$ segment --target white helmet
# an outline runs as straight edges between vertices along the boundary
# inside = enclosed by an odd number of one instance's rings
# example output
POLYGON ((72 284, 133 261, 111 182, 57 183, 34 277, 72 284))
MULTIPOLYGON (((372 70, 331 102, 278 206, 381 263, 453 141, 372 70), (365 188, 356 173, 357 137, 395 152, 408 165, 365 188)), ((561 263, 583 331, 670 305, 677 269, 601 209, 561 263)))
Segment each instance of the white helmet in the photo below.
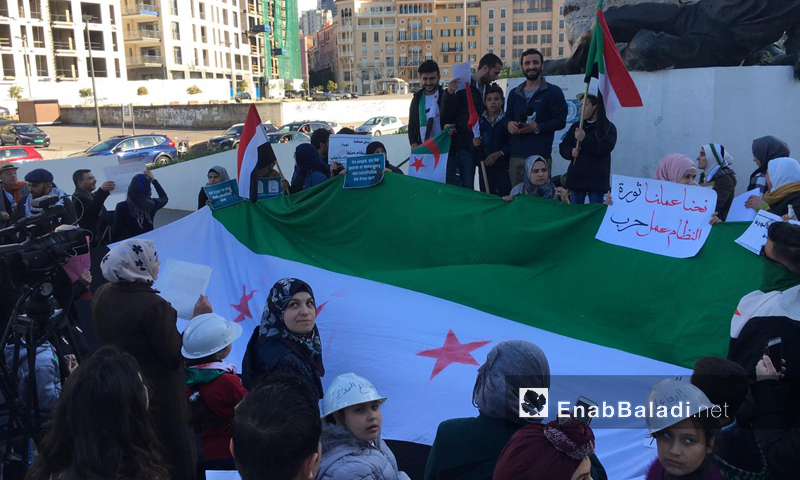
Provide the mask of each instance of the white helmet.
POLYGON ((645 403, 649 436, 676 424, 687 418, 694 416, 714 406, 705 394, 695 385, 677 380, 667 379, 655 384, 649 394, 645 403), (656 413, 660 406, 667 408, 666 415, 660 416, 656 413))
POLYGON ((323 418, 333 413, 350 406, 373 401, 385 401, 387 397, 381 397, 372 383, 363 377, 352 373, 347 373, 338 376, 331 383, 326 390, 322 401, 323 405, 323 418))
POLYGON ((181 350, 182 355, 188 359, 199 359, 221 351, 241 336, 242 328, 239 324, 231 322, 214 313, 199 315, 192 320, 183 333, 183 346, 181 350))

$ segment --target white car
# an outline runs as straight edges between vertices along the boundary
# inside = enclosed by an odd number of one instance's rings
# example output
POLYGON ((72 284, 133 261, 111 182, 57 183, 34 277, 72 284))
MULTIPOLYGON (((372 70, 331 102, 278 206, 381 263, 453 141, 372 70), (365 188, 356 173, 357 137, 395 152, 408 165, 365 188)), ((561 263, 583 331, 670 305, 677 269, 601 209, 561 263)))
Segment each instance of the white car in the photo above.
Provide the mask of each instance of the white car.
POLYGON ((397 133, 405 124, 398 119, 399 118, 386 116, 388 117, 374 117, 368 120, 363 124, 355 129, 356 132, 375 136, 397 133))

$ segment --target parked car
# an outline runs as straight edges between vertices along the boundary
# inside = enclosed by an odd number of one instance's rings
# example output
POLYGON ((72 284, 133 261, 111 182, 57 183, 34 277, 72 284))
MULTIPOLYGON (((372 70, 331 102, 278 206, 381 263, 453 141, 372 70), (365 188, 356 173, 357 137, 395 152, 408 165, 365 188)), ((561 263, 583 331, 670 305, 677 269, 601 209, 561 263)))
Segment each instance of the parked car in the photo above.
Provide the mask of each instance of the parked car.
POLYGON ((310 137, 305 134, 297 132, 291 132, 287 133, 275 133, 268 135, 269 143, 287 143, 293 141, 297 141, 303 143, 310 142, 310 137))
POLYGON ((288 98, 293 99, 298 99, 296 98, 302 99, 306 97, 307 96, 305 91, 301 90, 289 90, 285 92, 285 96, 288 98))
POLYGON ((36 125, 26 124, 12 123, 0 126, 0 145, 32 145, 36 147, 48 147, 50 144, 50 137, 36 125))
POLYGON ((244 100, 252 100, 251 96, 248 92, 245 92, 238 94, 235 97, 235 102, 240 103, 244 100))
POLYGON ((338 90, 334 90, 330 93, 337 95, 339 95, 344 99, 349 99, 353 98, 352 94, 346 91, 340 90, 342 89, 336 89, 338 90))
POLYGON ((10 112, 8 108, 0 106, 0 117, 5 117, 10 116, 10 112))
POLYGON ((337 97, 332 94, 328 92, 323 92, 319 91, 321 92, 314 92, 312 95, 312 99, 316 101, 335 101, 340 99, 340 97, 337 97))
POLYGON ((21 161, 42 160, 43 158, 35 149, 35 147, 29 146, 7 146, 5 147, 0 147, 0 163, 21 161))
POLYGON ((332 121, 327 121, 324 123, 327 123, 331 128, 334 133, 338 133, 340 131, 342 127, 338 122, 332 121))
POLYGON ((263 127, 264 126, 267 133, 273 133, 278 131, 278 128, 273 125, 270 121, 268 121, 263 123, 263 127))
POLYGON ((244 126, 244 123, 234 125, 229 128, 219 136, 211 138, 207 143, 209 149, 224 149, 222 150, 232 149, 238 147, 239 140, 244 126))
POLYGON ((177 155, 176 143, 165 135, 152 133, 143 135, 117 136, 98 143, 83 152, 76 153, 70 156, 90 156, 113 155, 117 156, 119 163, 127 163, 143 161, 161 166, 169 164, 177 155))
POLYGON ((405 125, 396 117, 373 117, 360 126, 355 129, 355 132, 372 135, 382 135, 396 133, 405 125))
POLYGON ((347 98, 340 90, 333 90, 328 92, 336 101, 341 100, 347 98))
POLYGON ((331 133, 335 133, 335 130, 327 122, 321 121, 303 121, 299 122, 294 122, 283 125, 278 129, 278 133, 298 132, 306 134, 310 136, 315 130, 322 128, 328 129, 331 133))

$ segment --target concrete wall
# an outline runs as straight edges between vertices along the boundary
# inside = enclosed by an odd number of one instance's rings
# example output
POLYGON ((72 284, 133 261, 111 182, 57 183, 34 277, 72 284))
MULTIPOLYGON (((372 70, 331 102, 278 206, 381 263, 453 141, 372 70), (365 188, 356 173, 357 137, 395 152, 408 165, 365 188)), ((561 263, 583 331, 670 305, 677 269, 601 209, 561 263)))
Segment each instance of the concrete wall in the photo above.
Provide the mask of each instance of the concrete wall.
MULTIPOLYGON (((130 103, 141 105, 162 104, 167 105, 171 102, 181 102, 185 103, 189 101, 208 102, 212 100, 225 101, 230 100, 230 81, 223 79, 151 80, 139 81, 129 81, 116 78, 95 78, 99 105, 130 103), (191 96, 185 91, 194 84, 203 92, 191 96), (141 96, 137 95, 138 88, 143 86, 148 89, 148 95, 141 96)), ((81 105, 87 101, 78 95, 79 90, 92 87, 91 78, 82 78, 76 81, 42 81, 31 79, 31 87, 32 97, 36 99, 58 99, 61 105, 81 105)), ((23 98, 29 98, 27 81, 23 78, 13 82, 0 82, 0 106, 5 106, 13 113, 17 109, 16 100, 8 99, 7 92, 11 84, 23 87, 23 98)))
MULTIPOLYGON (((201 104, 194 105, 140 106, 134 106, 135 123, 137 127, 160 128, 181 128, 214 129, 224 130, 234 124, 243 123, 246 119, 250 104, 201 104)), ((61 120, 63 124, 76 125, 93 125, 95 121, 95 111, 93 107, 81 107, 61 108, 61 120)), ((263 122, 269 120, 276 125, 280 125, 281 103, 258 103, 256 105, 263 122)), ((100 107, 101 125, 120 125, 122 112, 120 107, 100 107)))
POLYGON ((371 117, 380 115, 389 116, 395 116, 402 119, 408 119, 411 97, 403 98, 380 99, 382 97, 363 97, 358 99, 324 102, 286 102, 281 105, 282 116, 281 120, 283 124, 295 121, 314 119, 336 121, 340 123, 353 123, 365 121, 371 117))
MULTIPOLYGON (((800 83, 792 78, 792 67, 739 67, 672 70, 650 73, 636 72, 632 75, 643 100, 644 107, 622 109, 616 112, 614 119, 618 132, 617 145, 612 155, 612 173, 642 177, 651 177, 659 160, 670 153, 682 153, 696 160, 701 145, 714 142, 723 144, 734 159, 732 167, 737 174, 737 193, 744 192, 755 165, 752 160, 751 140, 766 135, 773 135, 789 143, 795 156, 800 155, 800 132, 797 121, 800 110, 800 83)), ((548 82, 559 85, 568 99, 584 91, 583 75, 548 77, 548 82)), ((555 149, 553 153, 554 174, 560 174, 566 171, 568 164, 555 149)), ((523 79, 512 79, 507 81, 509 87, 517 86, 523 79)))
MULTIPOLYGON (((207 183, 206 175, 209 169, 218 165, 224 167, 233 178, 236 174, 236 152, 233 150, 154 170, 153 173, 165 189, 169 198, 169 202, 166 208, 182 210, 196 210, 199 189, 207 183)), ((36 168, 44 168, 53 173, 55 182, 61 188, 71 194, 74 190, 72 175, 76 169, 91 168, 100 185, 105 179, 102 168, 117 164, 117 156, 103 156, 101 157, 80 157, 19 163, 18 175, 21 180, 27 172, 36 168)), ((406 135, 387 135, 379 139, 387 148, 389 161, 396 165, 409 156, 410 151, 406 135)), ((290 180, 294 169, 294 151, 298 143, 274 144, 275 153, 284 174, 290 180)), ((109 210, 113 210, 118 202, 125 201, 124 192, 112 192, 105 205, 109 210)), ((402 169, 407 172, 407 165, 402 169)))

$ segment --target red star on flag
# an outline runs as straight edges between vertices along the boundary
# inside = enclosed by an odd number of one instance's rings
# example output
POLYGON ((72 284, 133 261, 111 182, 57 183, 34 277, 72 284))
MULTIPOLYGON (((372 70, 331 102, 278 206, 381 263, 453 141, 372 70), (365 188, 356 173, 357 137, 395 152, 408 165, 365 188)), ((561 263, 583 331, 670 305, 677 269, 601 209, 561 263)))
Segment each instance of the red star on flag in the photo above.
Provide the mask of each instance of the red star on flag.
POLYGON ((252 299, 253 295, 257 290, 252 290, 249 295, 246 292, 246 285, 243 285, 243 293, 241 298, 239 304, 229 304, 239 313, 234 320, 235 324, 241 322, 246 318, 253 318, 250 311, 248 303, 252 299))
POLYGON ((420 157, 414 157, 414 162, 409 166, 411 167, 415 167, 417 172, 418 172, 420 168, 424 168, 425 166, 422 162, 422 158, 420 157))
POLYGON ((439 348, 427 350, 418 353, 418 355, 437 359, 430 379, 431 380, 445 368, 453 363, 459 363, 469 365, 480 365, 472 356, 471 352, 491 342, 492 341, 481 341, 462 344, 457 338, 453 331, 449 329, 444 345, 439 348))

